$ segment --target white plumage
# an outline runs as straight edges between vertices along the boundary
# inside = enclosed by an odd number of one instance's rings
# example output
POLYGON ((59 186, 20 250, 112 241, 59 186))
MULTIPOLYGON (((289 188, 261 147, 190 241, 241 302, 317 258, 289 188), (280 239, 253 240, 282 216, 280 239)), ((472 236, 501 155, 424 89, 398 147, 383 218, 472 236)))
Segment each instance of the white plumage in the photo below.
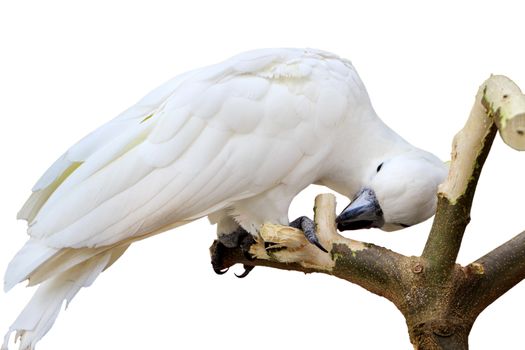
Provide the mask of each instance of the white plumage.
MULTIPOLYGON (((295 195, 311 183, 324 184, 351 198, 364 186, 371 185, 376 191, 388 223, 396 224, 400 211, 404 224, 415 224, 431 216, 435 207, 435 189, 444 176, 444 166, 433 156, 410 145, 386 126, 374 113, 365 89, 351 63, 332 54, 310 49, 271 49, 253 51, 236 56, 222 63, 186 73, 165 83, 133 106, 77 143, 56 161, 34 186, 33 193, 17 216, 28 221, 30 239, 9 265, 5 278, 5 290, 26 279, 40 286, 31 301, 11 327, 21 338, 21 350, 33 349, 36 343, 51 327, 64 300, 70 301, 80 288, 90 285, 99 274, 121 256, 132 242, 205 216, 218 225, 219 233, 229 233, 239 224, 253 235, 264 222, 288 224, 288 206, 295 195), (377 165, 383 162, 396 173, 396 178, 374 179, 377 165), (407 157, 415 160, 416 166, 398 167, 393 159, 407 157), (397 186, 398 178, 419 179, 418 184, 397 186), (391 192, 402 201, 389 198, 391 192)), ((7 350, 8 334, 1 350, 7 350)))

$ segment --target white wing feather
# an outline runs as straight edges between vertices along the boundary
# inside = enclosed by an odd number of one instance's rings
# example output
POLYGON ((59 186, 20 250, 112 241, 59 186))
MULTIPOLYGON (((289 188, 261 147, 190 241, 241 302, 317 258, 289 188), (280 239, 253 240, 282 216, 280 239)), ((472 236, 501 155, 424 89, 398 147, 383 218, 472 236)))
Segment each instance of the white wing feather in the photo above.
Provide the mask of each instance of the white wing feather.
MULTIPOLYGON (((126 134, 128 128, 137 124, 137 122, 151 114, 178 86, 186 77, 193 72, 188 72, 169 81, 151 92, 143 98, 136 104, 125 111, 111 121, 92 132, 74 145, 53 163, 50 168, 46 171, 32 188, 32 195, 20 210, 17 217, 32 222, 34 218, 42 206, 67 177, 96 152, 109 144, 115 137, 126 134)), ((118 151, 117 145, 113 145, 114 151, 118 151)))

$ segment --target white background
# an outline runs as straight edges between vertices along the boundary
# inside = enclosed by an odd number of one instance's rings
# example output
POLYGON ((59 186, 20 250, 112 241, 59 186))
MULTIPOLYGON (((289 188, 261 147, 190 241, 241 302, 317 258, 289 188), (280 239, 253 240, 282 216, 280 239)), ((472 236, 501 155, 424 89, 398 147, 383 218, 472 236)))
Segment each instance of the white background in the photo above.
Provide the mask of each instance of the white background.
MULTIPOLYGON (((0 270, 4 270, 12 256, 25 240, 25 223, 15 221, 16 213, 41 173, 71 144, 139 99, 142 95, 174 75, 196 67, 213 63, 245 50, 264 47, 312 47, 331 51, 352 60, 367 86, 377 112, 385 122, 411 142, 448 160, 452 136, 463 126, 479 85, 492 73, 506 74, 525 87, 525 60, 523 10, 514 2, 442 2, 433 6, 404 1, 354 3, 347 1, 208 1, 174 2, 94 1, 80 3, 51 1, 1 2, 0 31, 1 193, 0 270)), ((391 303, 342 280, 319 274, 313 275, 258 268, 245 280, 237 280, 231 272, 220 277, 214 274, 209 263, 208 249, 216 230, 203 220, 137 244, 90 288, 82 291, 39 345, 38 350, 80 349, 283 349, 288 348, 411 349, 403 317, 391 303)), ((507 147, 498 138, 484 170, 459 259, 465 265, 525 229, 523 212, 525 156, 507 147)), ((471 349, 521 348, 525 285, 521 284, 488 308, 477 320, 470 337, 471 349)), ((431 221, 394 234, 373 230, 347 234, 351 237, 380 244, 407 255, 420 255, 431 221)), ((19 285, 8 294, 0 294, 0 331, 6 330, 33 292, 19 285)), ((311 188, 299 196, 291 208, 290 218, 311 213, 314 195, 325 189, 311 188)), ((347 203, 345 198, 339 198, 339 210, 347 203)))

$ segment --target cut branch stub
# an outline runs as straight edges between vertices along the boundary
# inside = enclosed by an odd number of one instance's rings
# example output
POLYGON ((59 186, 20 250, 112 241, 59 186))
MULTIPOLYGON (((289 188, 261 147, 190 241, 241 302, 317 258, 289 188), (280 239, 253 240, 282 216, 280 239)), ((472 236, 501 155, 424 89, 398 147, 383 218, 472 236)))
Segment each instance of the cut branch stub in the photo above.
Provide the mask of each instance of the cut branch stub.
POLYGON ((483 98, 481 102, 486 109, 489 116, 492 117, 498 128, 500 134, 504 142, 511 147, 520 151, 525 151, 525 97, 518 86, 511 80, 504 76, 496 75, 490 77, 485 84, 483 98))
POLYGON ((493 141, 489 137, 494 124, 496 125, 503 140, 511 147, 518 150, 525 150, 525 96, 514 82, 505 76, 495 75, 486 80, 479 88, 471 113, 463 129, 457 133, 453 140, 450 170, 447 180, 440 186, 439 193, 446 197, 453 204, 461 195, 465 194, 468 185, 473 179, 474 172, 480 166, 478 158, 481 156, 483 148, 493 141))

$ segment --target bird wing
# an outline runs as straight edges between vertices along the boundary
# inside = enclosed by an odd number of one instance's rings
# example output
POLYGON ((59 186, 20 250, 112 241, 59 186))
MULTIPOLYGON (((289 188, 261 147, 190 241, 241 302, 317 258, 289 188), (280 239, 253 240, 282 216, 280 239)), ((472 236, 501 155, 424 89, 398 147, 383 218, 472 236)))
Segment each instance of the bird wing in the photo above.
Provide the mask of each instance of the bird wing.
POLYGON ((100 247, 163 229, 182 221, 190 221, 229 206, 233 202, 259 194, 280 183, 290 176, 298 165, 306 159, 328 153, 331 145, 326 141, 348 115, 347 106, 366 93, 350 63, 327 53, 310 50, 281 49, 277 50, 260 50, 239 55, 219 64, 191 72, 170 81, 148 95, 136 105, 83 139, 56 161, 33 188, 34 192, 20 212, 19 217, 29 220, 29 235, 54 248, 100 247))
MULTIPOLYGON (((72 172, 96 152, 107 146, 115 137, 120 136, 132 131, 131 129, 139 122, 150 114, 162 104, 166 99, 192 71, 170 80, 149 93, 133 106, 129 108, 112 120, 97 129, 79 141, 70 148, 49 167, 32 188, 32 193, 30 197, 23 206, 18 213, 17 218, 26 220, 31 223, 43 205, 47 200, 72 172)), ((117 143, 113 143, 113 149, 117 152, 122 150, 117 143)), ((107 153, 107 160, 116 155, 107 153)))

